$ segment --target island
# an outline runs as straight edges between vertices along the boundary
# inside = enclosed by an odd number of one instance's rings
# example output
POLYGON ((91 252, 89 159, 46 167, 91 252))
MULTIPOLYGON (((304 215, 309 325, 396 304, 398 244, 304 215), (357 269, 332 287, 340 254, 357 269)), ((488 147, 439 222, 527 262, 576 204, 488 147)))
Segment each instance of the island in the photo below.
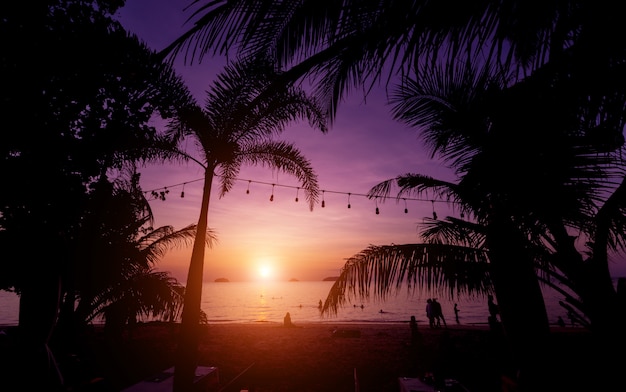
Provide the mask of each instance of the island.
POLYGON ((289 278, 289 282, 298 282, 299 280, 295 278, 291 278, 290 280, 289 278))
POLYGON ((327 277, 322 280, 324 281, 335 281, 339 279, 339 277, 337 276, 333 277, 327 277))
POLYGON ((213 282, 228 282, 230 281, 226 278, 218 278, 213 282))

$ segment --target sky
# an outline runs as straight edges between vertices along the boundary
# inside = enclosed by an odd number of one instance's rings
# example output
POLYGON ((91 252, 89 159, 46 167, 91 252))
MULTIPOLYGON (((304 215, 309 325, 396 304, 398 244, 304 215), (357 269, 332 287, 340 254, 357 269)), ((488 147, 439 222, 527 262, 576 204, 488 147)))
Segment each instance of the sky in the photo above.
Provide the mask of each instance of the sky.
MULTIPOLYGON (((382 87, 364 101, 362 93, 352 93, 345 102, 340 104, 336 120, 326 135, 304 123, 291 124, 277 139, 294 143, 312 163, 321 188, 320 202, 310 211, 294 177, 262 167, 243 167, 233 190, 220 199, 216 193, 212 194, 209 215, 209 227, 216 231, 218 241, 205 255, 204 277, 207 282, 223 276, 232 281, 260 279, 262 267, 269 280, 318 280, 339 274, 345 260, 371 245, 418 243, 417 229, 425 216, 432 216, 433 205, 439 216, 446 216, 447 205, 439 202, 408 200, 398 203, 394 200, 370 200, 363 196, 373 185, 408 172, 416 172, 451 179, 444 167, 430 159, 422 148, 416 131, 393 120, 385 100, 385 93, 382 87), (326 207, 320 207, 322 198, 326 207)), ((172 225, 176 230, 197 222, 200 206, 202 171, 198 164, 169 164, 142 168, 142 184, 143 191, 169 189, 166 200, 152 200, 151 204, 155 217, 155 227, 172 225)), ((183 11, 186 1, 128 0, 126 6, 116 15, 124 27, 156 50, 161 50, 186 30, 185 20, 189 13, 183 11)), ((181 75, 199 103, 203 103, 206 90, 225 62, 223 58, 209 59, 199 64, 187 65, 181 60, 176 62, 176 70, 181 75)), ((170 251, 156 267, 170 272, 181 281, 185 282, 191 251, 190 247, 170 251)))
MULTIPOLYGON (((384 88, 380 87, 364 100, 360 92, 351 92, 345 101, 340 103, 336 119, 326 135, 304 123, 293 123, 276 139, 294 143, 310 161, 317 174, 321 192, 319 204, 311 212, 294 177, 262 167, 243 167, 233 190, 220 199, 217 193, 212 193, 209 214, 209 226, 217 233, 217 242, 205 253, 204 280, 211 281, 222 276, 232 281, 260 280, 317 280, 338 275, 346 260, 371 245, 403 244, 420 242, 417 233, 420 224, 435 211, 440 218, 459 215, 445 203, 428 199, 399 201, 375 201, 362 196, 378 183, 409 172, 429 175, 440 179, 453 180, 454 176, 442 163, 432 159, 420 143, 418 131, 393 120, 386 99, 384 88)), ((196 223, 200 208, 202 169, 196 164, 171 164, 141 168, 143 191, 169 189, 166 200, 151 200, 156 227, 170 225, 177 229, 196 223)), ((116 14, 124 27, 156 50, 161 50, 186 30, 185 19, 191 15, 183 10, 188 0, 127 0, 126 6, 116 14)), ((204 103, 205 92, 226 61, 221 58, 207 58, 200 64, 187 65, 181 60, 176 61, 176 68, 199 103, 204 103)), ((181 282, 185 283, 191 252, 189 247, 172 250, 157 265, 158 269, 170 271, 181 282)))

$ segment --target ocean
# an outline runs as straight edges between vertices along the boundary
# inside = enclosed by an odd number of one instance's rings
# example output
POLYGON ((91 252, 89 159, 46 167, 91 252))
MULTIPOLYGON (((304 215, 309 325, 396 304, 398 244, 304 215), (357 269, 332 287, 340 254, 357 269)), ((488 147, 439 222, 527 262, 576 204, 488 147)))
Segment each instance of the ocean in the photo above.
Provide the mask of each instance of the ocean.
MULTIPOLYGON (((426 324, 425 307, 428 296, 409 295, 403 289, 395 296, 390 297, 385 301, 379 301, 374 299, 353 301, 340 309, 336 315, 321 316, 318 308, 319 300, 324 301, 333 283, 328 281, 299 281, 295 282, 248 282, 204 283, 203 290, 202 308, 210 323, 282 323, 285 315, 289 311, 293 324, 304 323, 385 323, 408 322, 413 314, 419 324, 426 324)), ((487 324, 488 311, 486 298, 460 298, 453 302, 441 297, 437 300, 441 303, 447 324, 456 324, 454 312, 454 302, 458 304, 460 324, 474 325, 487 324)), ((11 292, 0 291, 0 325, 17 325, 19 300, 18 296, 11 292)), ((559 315, 567 322, 566 311, 558 305, 559 298, 557 293, 545 289, 544 294, 550 324, 555 324, 559 315)))

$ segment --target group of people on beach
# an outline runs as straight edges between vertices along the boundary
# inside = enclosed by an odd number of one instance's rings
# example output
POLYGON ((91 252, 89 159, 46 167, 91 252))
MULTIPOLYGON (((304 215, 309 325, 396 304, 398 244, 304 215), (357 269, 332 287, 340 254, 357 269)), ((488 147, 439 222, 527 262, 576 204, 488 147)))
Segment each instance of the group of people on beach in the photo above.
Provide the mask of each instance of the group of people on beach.
POLYGON ((442 328, 442 322, 444 327, 448 327, 447 326, 444 315, 443 314, 441 305, 436 298, 429 298, 426 302, 426 315, 429 321, 429 328, 442 328))

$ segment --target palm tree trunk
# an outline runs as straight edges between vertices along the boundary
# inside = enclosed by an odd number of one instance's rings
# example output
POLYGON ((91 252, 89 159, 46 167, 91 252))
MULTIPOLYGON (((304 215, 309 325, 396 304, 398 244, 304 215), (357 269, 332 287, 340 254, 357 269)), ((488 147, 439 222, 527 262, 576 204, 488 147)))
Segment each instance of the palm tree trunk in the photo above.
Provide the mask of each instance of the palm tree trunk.
POLYGON ((500 311, 501 319, 516 367, 518 382, 522 391, 538 391, 545 390, 547 365, 547 345, 549 341, 549 324, 543 296, 532 260, 525 249, 524 240, 511 221, 505 217, 492 219, 488 227, 488 236, 491 264, 491 275, 500 311))
POLYGON ((200 332, 200 319, 204 261, 208 223, 208 213, 213 177, 213 167, 206 167, 202 201, 200 214, 189 267, 184 297, 184 303, 179 334, 174 376, 173 392, 188 392, 192 389, 197 363, 200 332))
POLYGON ((592 257, 585 261, 582 271, 583 275, 580 280, 584 286, 583 290, 585 294, 583 301, 587 300, 590 304, 589 308, 592 319, 593 332, 605 337, 611 336, 611 340, 616 339, 623 341, 623 324, 626 315, 619 305, 616 287, 614 287, 609 267, 609 257, 608 252, 611 247, 611 231, 614 219, 622 214, 624 199, 626 199, 626 175, 619 186, 600 209, 597 213, 595 221, 595 234, 592 247, 592 257))
MULTIPOLYGON (((608 262, 609 234, 610 222, 597 223, 596 235, 593 247, 592 257, 585 261, 583 269, 583 275, 580 280, 581 296, 586 307, 589 311, 592 331, 596 339, 594 370, 600 382, 598 387, 609 390, 615 377, 623 372, 626 362, 626 358, 622 354, 626 349, 626 337, 624 333, 624 323, 626 319, 626 309, 620 303, 617 289, 613 284, 608 262), (616 355, 606 355, 611 351, 616 355)), ((604 214, 598 213, 598 220, 607 219, 604 214)))

